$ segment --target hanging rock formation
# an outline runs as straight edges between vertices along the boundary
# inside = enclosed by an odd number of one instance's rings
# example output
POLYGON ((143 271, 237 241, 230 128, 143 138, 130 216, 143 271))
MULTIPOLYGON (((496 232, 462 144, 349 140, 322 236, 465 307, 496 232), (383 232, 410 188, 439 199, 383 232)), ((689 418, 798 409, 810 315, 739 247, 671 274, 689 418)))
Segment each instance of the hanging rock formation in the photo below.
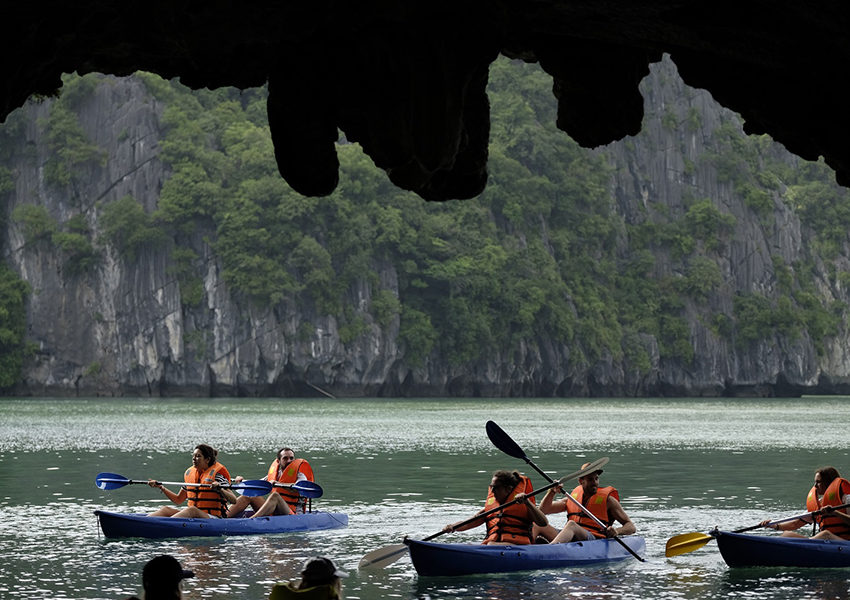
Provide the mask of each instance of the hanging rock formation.
POLYGON ((794 153, 811 161, 822 154, 843 185, 850 185, 850 151, 843 81, 850 65, 850 4, 833 2, 686 2, 682 0, 597 2, 549 0, 361 2, 198 2, 187 0, 154 0, 141 4, 81 0, 77 2, 18 3, 15 18, 3 19, 0 47, 4 60, 0 93, 0 120, 35 94, 49 95, 59 88, 61 72, 100 72, 122 76, 145 69, 195 88, 229 86, 248 88, 270 83, 269 114, 280 172, 293 188, 305 195, 327 195, 338 183, 338 165, 334 145, 339 130, 358 143, 395 184, 430 200, 474 197, 485 187, 489 117, 485 89, 488 65, 499 53, 540 63, 553 78, 559 127, 585 147, 599 146, 639 131, 643 106, 637 86, 652 62, 669 52, 686 84, 709 90, 718 102, 744 116, 747 133, 768 133, 794 153))

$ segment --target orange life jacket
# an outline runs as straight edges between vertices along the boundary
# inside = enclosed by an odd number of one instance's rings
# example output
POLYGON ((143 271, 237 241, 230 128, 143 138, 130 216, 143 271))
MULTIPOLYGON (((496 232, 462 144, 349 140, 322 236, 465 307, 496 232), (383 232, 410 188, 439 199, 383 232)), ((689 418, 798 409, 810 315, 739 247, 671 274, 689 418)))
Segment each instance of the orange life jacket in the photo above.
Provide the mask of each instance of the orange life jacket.
MULTIPOLYGON (((607 507, 607 500, 610 495, 619 501, 619 492, 611 486, 598 488, 596 493, 588 499, 584 499, 584 489, 580 484, 571 492, 571 496, 583 505, 607 527, 613 523, 613 519, 609 518, 607 507)), ((572 502, 566 499, 568 520, 574 521, 598 538, 606 538, 604 530, 572 502)))
MULTIPOLYGON (((307 480, 314 481, 314 476, 312 468, 305 459, 298 458, 288 464, 278 479, 279 461, 277 458, 270 466, 266 478, 268 482, 277 482, 290 484, 296 482, 298 477, 299 472, 303 473, 307 480)), ((274 491, 282 495, 284 499, 289 505, 293 512, 304 512, 305 499, 298 494, 298 492, 289 488, 279 487, 274 487, 274 491)))
MULTIPOLYGON (((813 512, 818 510, 824 506, 837 506, 842 504, 842 499, 846 494, 850 493, 850 481, 837 476, 830 484, 824 493, 823 497, 819 500, 816 492, 816 488, 812 487, 807 497, 806 505, 809 512, 813 512)), ((827 530, 844 539, 850 539, 850 527, 842 521, 838 516, 815 515, 814 518, 821 530, 827 530)))
MULTIPOLYGON (((222 517, 226 516, 226 502, 223 495, 216 491, 204 487, 186 486, 188 506, 194 506, 212 515, 222 517)), ((222 475, 229 483, 231 478, 225 466, 217 462, 201 473, 193 466, 184 471, 184 482, 189 483, 214 483, 218 474, 222 475)))
MULTIPOLYGON (((532 543, 532 531, 533 521, 528 508, 524 503, 517 503, 487 517, 486 524, 487 533, 484 543, 497 542, 508 542, 514 544, 523 545, 532 543)), ((520 493, 529 494, 534 490, 530 480, 526 476, 521 476, 521 480, 511 492, 505 502, 513 500, 520 493)), ((485 506, 485 511, 497 507, 497 502, 490 488, 485 506)), ((534 496, 529 500, 534 503, 534 496)))

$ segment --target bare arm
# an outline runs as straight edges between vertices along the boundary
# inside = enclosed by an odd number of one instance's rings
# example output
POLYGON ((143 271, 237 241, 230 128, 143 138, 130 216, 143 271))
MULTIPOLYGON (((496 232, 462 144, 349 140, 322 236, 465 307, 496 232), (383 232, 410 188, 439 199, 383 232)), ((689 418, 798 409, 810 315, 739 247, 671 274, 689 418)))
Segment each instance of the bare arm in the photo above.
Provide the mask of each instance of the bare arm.
POLYGON ((159 488, 168 499, 176 505, 182 504, 187 499, 187 493, 185 488, 181 488, 179 493, 175 493, 163 486, 160 482, 150 479, 152 480, 148 480, 148 485, 152 487, 159 488))
POLYGON ((237 496, 231 489, 220 487, 232 483, 221 474, 217 474, 214 483, 210 486, 217 492, 228 502, 232 504, 237 501, 237 496))
MULTIPOLYGON (((554 501, 555 493, 555 488, 550 488, 544 496, 540 504, 540 510, 545 514, 552 514, 566 511, 567 507, 565 500, 554 501)), ((559 490, 563 493, 563 488, 559 490)))
POLYGON ((528 508, 532 518, 537 525, 541 527, 544 527, 548 525, 548 519, 541 509, 531 502, 527 496, 520 494, 516 497, 521 499, 528 508))
POLYGON ((607 508, 610 516, 621 524, 621 528, 616 528, 612 525, 605 531, 618 535, 628 535, 636 533, 636 527, 624 510, 618 500, 609 495, 607 508))
POLYGON ((228 488, 219 488, 219 492, 228 502, 232 504, 236 502, 238 498, 236 494, 232 490, 228 488))
MULTIPOLYGON (((484 523, 484 518, 480 518, 467 522, 463 522, 446 525, 443 529, 444 532, 451 533, 449 532, 463 531, 477 527, 484 523)), ((486 509, 481 509, 477 514, 483 513, 486 509)))
MULTIPOLYGON (((783 531, 793 531, 811 523, 811 520, 807 521, 803 519, 798 519, 791 521, 777 524, 770 526, 773 529, 783 531)), ((766 528, 772 521, 768 519, 761 522, 759 525, 766 528)))

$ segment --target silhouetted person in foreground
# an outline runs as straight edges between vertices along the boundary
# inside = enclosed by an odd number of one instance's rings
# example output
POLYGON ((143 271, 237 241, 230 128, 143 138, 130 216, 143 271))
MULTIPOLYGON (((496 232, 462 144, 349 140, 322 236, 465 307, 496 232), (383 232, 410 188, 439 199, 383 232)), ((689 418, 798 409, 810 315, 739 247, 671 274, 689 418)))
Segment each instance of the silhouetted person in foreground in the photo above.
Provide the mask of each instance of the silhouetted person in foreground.
POLYGON ((301 573, 302 579, 297 584, 293 582, 276 584, 272 590, 268 600, 340 600, 342 596, 342 587, 341 578, 347 577, 348 573, 337 568, 330 559, 322 557, 315 557, 306 562, 301 573))
MULTIPOLYGON (((143 568, 142 578, 144 593, 144 600, 182 600, 182 580, 194 577, 194 572, 183 569, 179 561, 170 555, 160 555, 150 560, 143 568)), ((135 595, 126 600, 140 600, 135 595)))

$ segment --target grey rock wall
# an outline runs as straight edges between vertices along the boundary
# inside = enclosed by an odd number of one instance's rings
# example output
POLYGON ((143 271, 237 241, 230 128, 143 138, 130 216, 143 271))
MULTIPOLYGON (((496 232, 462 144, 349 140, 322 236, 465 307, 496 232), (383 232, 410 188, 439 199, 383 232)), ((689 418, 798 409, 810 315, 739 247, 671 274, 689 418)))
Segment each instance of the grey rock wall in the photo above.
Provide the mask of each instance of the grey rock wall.
MULTIPOLYGON (((98 226, 101 207, 130 194, 150 211, 156 207, 160 189, 170 173, 159 159, 160 119, 163 109, 136 78, 106 78, 82 109, 80 122, 89 137, 110 159, 102 165, 88 165, 90 177, 69 192, 52 189, 43 176, 48 149, 37 125, 50 108, 50 100, 26 105, 25 152, 14 166, 17 186, 3 212, 7 217, 18 203, 39 203, 59 222, 82 213, 100 242, 103 260, 87 275, 65 273, 61 257, 41 243, 27 244, 13 219, 4 219, 2 254, 33 288, 28 307, 28 337, 39 349, 26 368, 24 381, 13 393, 40 395, 274 395, 405 396, 771 395, 850 390, 850 346, 843 331, 830 340, 822 357, 806 335, 793 341, 777 336, 743 352, 715 335, 702 318, 709 309, 730 313, 735 292, 772 293, 777 285, 771 256, 780 256, 789 264, 809 256, 807 235, 793 211, 777 194, 771 221, 754 214, 704 159, 711 151, 712 133, 721 121, 737 118, 715 104, 708 93, 685 87, 669 61, 655 66, 642 87, 647 107, 642 134, 602 149, 615 169, 610 188, 624 225, 652 219, 657 206, 672 214, 682 214, 686 197, 711 198, 717 207, 736 218, 735 232, 716 253, 724 284, 706 306, 695 304, 686 307, 695 359, 690 366, 662 360, 656 338, 641 334, 639 342, 651 356, 649 373, 609 356, 589 367, 573 359, 567 347, 547 339, 529 340, 515 351, 493 348, 487 360, 459 369, 433 355, 421 366, 408 365, 398 341, 399 319, 382 328, 368 314, 370 287, 365 281, 348 292, 347 302, 366 321, 369 330, 352 343, 342 344, 336 320, 287 303, 261 310, 234 297, 221 278, 215 257, 199 231, 191 241, 204 266, 202 305, 186 307, 171 271, 168 247, 144 252, 130 265, 104 243, 98 226), (695 112, 701 115, 698 128, 668 126, 671 113, 683 124, 695 112), (303 334, 304 323, 312 324, 310 335, 303 334)), ((816 285, 824 298, 848 301, 848 295, 819 262, 816 285)), ((391 263, 373 265, 385 289, 398 293, 397 275, 391 263)), ((676 261, 658 252, 655 277, 678 276, 676 261)))

